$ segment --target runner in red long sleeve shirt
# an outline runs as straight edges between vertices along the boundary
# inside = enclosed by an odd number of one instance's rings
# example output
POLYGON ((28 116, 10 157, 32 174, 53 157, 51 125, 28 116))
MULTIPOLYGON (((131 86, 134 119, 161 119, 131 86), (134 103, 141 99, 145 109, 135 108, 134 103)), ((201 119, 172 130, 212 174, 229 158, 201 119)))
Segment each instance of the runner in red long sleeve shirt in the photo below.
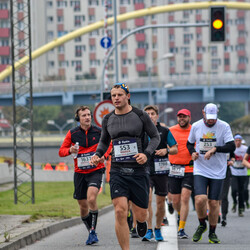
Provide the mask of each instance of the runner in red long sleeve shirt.
POLYGON ((89 164, 90 157, 95 153, 100 139, 101 129, 95 126, 91 125, 91 112, 88 106, 80 106, 76 111, 75 116, 75 120, 80 122, 80 125, 68 131, 64 140, 59 150, 59 157, 65 157, 71 154, 77 154, 74 160, 75 171, 74 176, 74 199, 77 199, 80 209, 81 218, 86 227, 89 232, 89 236, 86 242, 87 246, 99 242, 95 231, 97 222, 98 210, 96 199, 102 182, 102 177, 105 169, 104 161, 111 151, 111 146, 104 155, 101 162, 96 167, 89 164), (76 142, 79 142, 79 150, 75 146, 76 142))

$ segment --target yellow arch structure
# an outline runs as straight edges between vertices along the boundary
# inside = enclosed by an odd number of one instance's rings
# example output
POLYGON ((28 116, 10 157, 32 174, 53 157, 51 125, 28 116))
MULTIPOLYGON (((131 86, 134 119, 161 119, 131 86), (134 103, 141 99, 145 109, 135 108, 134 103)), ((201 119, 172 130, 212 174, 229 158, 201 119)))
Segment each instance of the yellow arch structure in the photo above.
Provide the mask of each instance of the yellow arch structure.
MULTIPOLYGON (((206 2, 200 2, 186 3, 167 5, 147 8, 127 13, 123 14, 117 16, 117 22, 121 22, 145 16, 158 14, 167 12, 171 12, 187 10, 194 9, 206 9, 212 6, 224 6, 229 9, 235 9, 250 10, 250 3, 240 2, 226 2, 220 1, 218 2, 208 1, 206 2)), ((46 44, 32 52, 32 60, 33 60, 46 53, 52 49, 61 45, 67 42, 85 34, 104 27, 104 20, 102 20, 84 27, 80 28, 50 42, 46 44)), ((25 56, 16 62, 14 66, 16 70, 29 61, 29 56, 25 56)), ((0 82, 7 77, 12 73, 12 66, 10 66, 0 73, 0 82)), ((114 17, 110 17, 112 18, 108 18, 107 23, 109 26, 114 24, 114 17)))

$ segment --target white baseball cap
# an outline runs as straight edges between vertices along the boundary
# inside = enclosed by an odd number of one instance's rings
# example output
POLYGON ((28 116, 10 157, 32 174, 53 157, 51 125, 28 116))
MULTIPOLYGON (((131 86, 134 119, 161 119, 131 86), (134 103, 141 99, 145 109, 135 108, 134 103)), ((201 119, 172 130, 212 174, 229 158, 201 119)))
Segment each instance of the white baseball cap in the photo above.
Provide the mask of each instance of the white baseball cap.
POLYGON ((206 119, 212 119, 216 120, 217 118, 218 109, 216 105, 212 103, 209 103, 205 106, 204 111, 206 115, 206 119))

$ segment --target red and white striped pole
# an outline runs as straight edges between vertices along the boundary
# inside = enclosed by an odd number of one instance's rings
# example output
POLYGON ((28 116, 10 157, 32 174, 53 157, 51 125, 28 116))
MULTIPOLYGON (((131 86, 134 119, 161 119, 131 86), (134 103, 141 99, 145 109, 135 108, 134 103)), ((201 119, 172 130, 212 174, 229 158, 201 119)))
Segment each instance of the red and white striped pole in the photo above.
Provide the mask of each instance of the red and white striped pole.
MULTIPOLYGON (((107 14, 108 6, 108 2, 109 1, 105 0, 104 5, 104 16, 105 14, 104 21, 104 32, 106 37, 108 37, 107 20, 107 14)), ((104 85, 104 90, 108 90, 109 81, 108 76, 108 64, 106 64, 105 68, 104 85)), ((106 59, 108 54, 109 50, 110 49, 106 48, 105 55, 105 59, 106 59)))

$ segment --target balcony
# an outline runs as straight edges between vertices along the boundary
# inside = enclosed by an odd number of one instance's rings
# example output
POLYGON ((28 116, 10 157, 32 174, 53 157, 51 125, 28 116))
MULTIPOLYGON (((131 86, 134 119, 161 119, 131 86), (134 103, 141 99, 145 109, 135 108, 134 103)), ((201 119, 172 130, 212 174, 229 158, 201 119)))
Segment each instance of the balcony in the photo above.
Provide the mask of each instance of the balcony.
POLYGON ((224 55, 225 60, 226 59, 230 58, 230 53, 229 52, 225 52, 224 55))
POLYGON ((10 54, 10 47, 8 46, 3 46, 1 47, 0 48, 0 56, 9 56, 10 54))
POLYGON ((144 26, 145 24, 144 18, 138 18, 136 19, 135 20, 135 25, 138 26, 144 26))
POLYGON ((139 63, 141 64, 136 64, 136 71, 138 72, 142 72, 146 71, 146 64, 144 63, 139 63))
POLYGON ((237 42, 238 40, 238 44, 246 44, 246 40, 245 37, 238 37, 237 42))
POLYGON ((0 64, 0 72, 1 72, 6 69, 7 66, 10 66, 6 64, 0 64))
POLYGON ((197 73, 202 73, 203 71, 203 70, 202 66, 197 66, 197 73))
POLYGON ((0 9, 0 15, 1 19, 8 19, 9 17, 9 10, 5 9, 0 9))
POLYGON ((202 19, 202 18, 201 14, 197 14, 196 17, 196 21, 201 21, 202 19))
POLYGON ((145 8, 145 4, 143 3, 136 3, 135 5, 134 3, 134 8, 135 10, 144 9, 145 8))
POLYGON ((238 31, 244 31, 245 29, 245 24, 238 24, 237 27, 238 31))
POLYGON ((145 41, 145 33, 137 33, 136 36, 136 40, 137 42, 141 42, 145 41))
POLYGON ((0 37, 3 38, 9 38, 10 34, 10 29, 8 28, 0 28, 0 37))
POLYGON ((144 48, 137 48, 136 51, 136 56, 141 57, 145 57, 146 53, 146 49, 144 48))
POLYGON ((238 10, 237 13, 237 18, 244 18, 245 16, 245 11, 243 10, 238 10))
POLYGON ((230 65, 225 65, 224 68, 225 73, 226 72, 230 72, 230 65))
POLYGON ((246 64, 244 63, 239 63, 237 67, 238 70, 241 71, 245 71, 246 69, 246 64))
POLYGON ((246 56, 246 51, 244 50, 239 50, 238 52, 237 50, 237 54, 239 57, 243 57, 246 56))

